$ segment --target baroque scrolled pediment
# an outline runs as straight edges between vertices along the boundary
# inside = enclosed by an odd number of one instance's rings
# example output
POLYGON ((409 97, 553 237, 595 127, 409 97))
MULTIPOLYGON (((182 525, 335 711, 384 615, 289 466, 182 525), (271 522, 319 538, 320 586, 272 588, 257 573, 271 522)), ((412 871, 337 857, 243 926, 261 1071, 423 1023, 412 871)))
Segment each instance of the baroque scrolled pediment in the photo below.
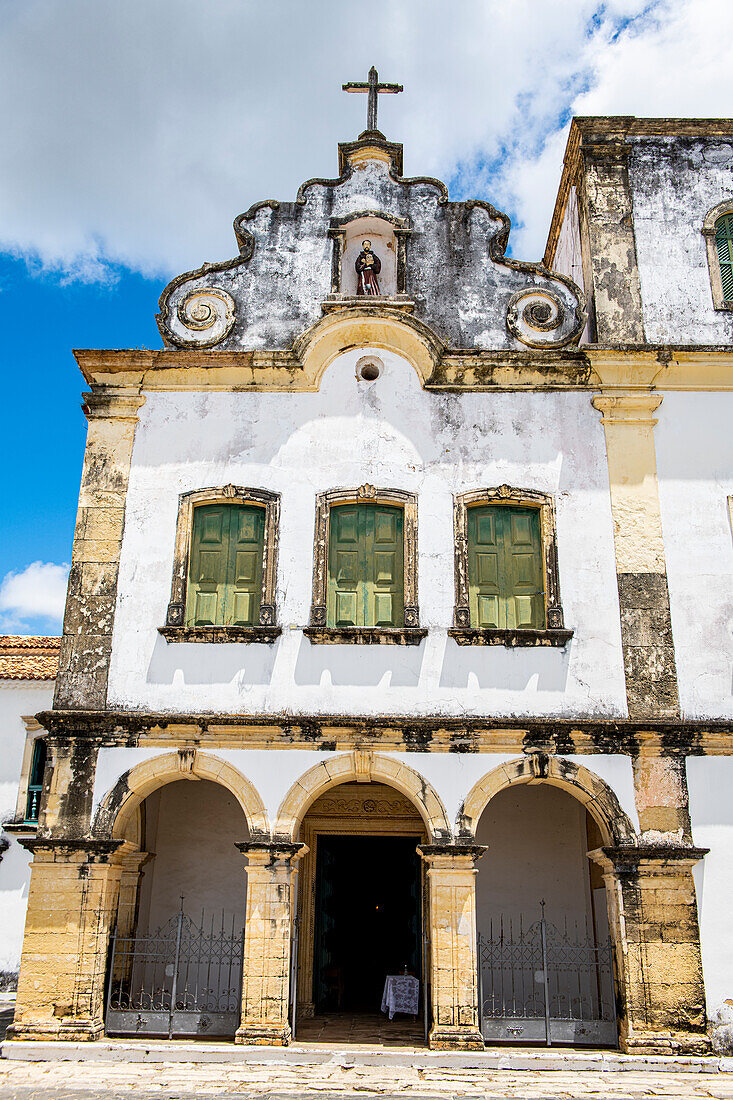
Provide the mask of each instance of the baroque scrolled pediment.
POLYGON ((422 331, 434 334, 434 342, 455 353, 559 349, 578 341, 586 320, 582 292, 568 277, 506 255, 511 219, 483 200, 451 202, 444 184, 431 178, 406 178, 396 173, 401 160, 380 136, 345 147, 339 179, 313 179, 302 185, 294 202, 260 201, 234 220, 239 255, 176 277, 162 292, 158 322, 166 345, 171 348, 280 352, 306 345, 324 313, 351 309, 353 316, 371 311, 408 310, 422 331), (357 251, 353 236, 363 231, 371 241, 378 278, 357 284, 352 268, 357 251), (383 144, 390 154, 379 155, 383 144))

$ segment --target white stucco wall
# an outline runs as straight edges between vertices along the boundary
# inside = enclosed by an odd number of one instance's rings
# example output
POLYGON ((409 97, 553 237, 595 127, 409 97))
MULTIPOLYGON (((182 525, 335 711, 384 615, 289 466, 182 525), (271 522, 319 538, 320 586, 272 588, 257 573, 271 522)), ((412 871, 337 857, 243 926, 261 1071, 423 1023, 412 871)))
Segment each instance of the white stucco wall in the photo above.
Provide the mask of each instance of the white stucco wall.
MULTIPOLYGON (((24 749, 27 734, 22 718, 51 708, 53 696, 53 683, 37 683, 7 680, 0 680, 0 823, 9 820, 15 816, 24 749)), ((0 970, 16 970, 19 965, 28 893, 30 855, 11 834, 5 834, 10 845, 0 861, 0 970)))
POLYGON ((178 911, 182 898, 185 913, 208 930, 213 918, 215 930, 219 931, 222 914, 226 930, 242 929, 246 902, 245 857, 235 848, 235 843, 248 840, 248 832, 244 815, 235 798, 229 791, 211 782, 182 780, 167 785, 152 793, 146 801, 145 846, 154 856, 143 868, 138 927, 153 931, 162 926, 178 911))
POLYGON ((552 786, 522 785, 500 792, 483 813, 477 831, 477 842, 489 848, 479 862, 476 888, 477 926, 480 933, 488 937, 492 923, 495 934, 503 921, 508 934, 510 921, 518 933, 521 921, 526 929, 540 917, 540 902, 544 900, 546 918, 562 929, 566 920, 571 935, 577 926, 581 936, 593 932, 585 806, 565 792, 552 786))
POLYGON ((366 348, 344 354, 327 369, 317 394, 157 393, 148 395, 136 434, 129 485, 109 682, 108 705, 165 711, 206 710, 249 713, 462 714, 623 716, 625 697, 608 484, 602 427, 585 393, 437 394, 424 392, 411 365, 391 354, 379 351, 387 368, 373 385, 357 381, 353 364, 366 348), (566 622, 576 633, 568 649, 459 648, 445 633, 452 620, 454 595, 452 493, 504 483, 551 492, 556 497, 561 588, 566 622), (328 488, 357 486, 365 482, 419 494, 419 597, 421 622, 431 633, 419 647, 313 646, 301 633, 310 612, 315 494, 328 488), (228 483, 265 488, 282 493, 277 612, 284 634, 274 645, 167 644, 156 629, 166 621, 179 492, 228 483))
POLYGON ((687 771, 693 839, 697 845, 711 849, 695 870, 695 875, 700 923, 703 966, 708 1012, 710 1016, 728 999, 733 999, 733 939, 731 935, 731 908, 733 904, 733 786, 733 757, 688 757, 687 771))
MULTIPOLYGON (((202 744, 201 750, 229 763, 253 784, 263 801, 271 827, 275 825, 280 805, 288 792, 304 773, 317 764, 343 754, 336 752, 292 749, 208 749, 202 744)), ((454 825, 461 805, 476 782, 489 772, 517 756, 498 753, 455 753, 378 752, 408 765, 434 789, 444 805, 449 822, 454 825)), ((590 770, 611 787, 635 829, 639 828, 634 798, 632 765, 629 757, 621 755, 565 756, 565 758, 590 770)), ((103 747, 99 752, 93 800, 94 812, 122 774, 142 762, 171 751, 164 748, 141 748, 103 747)))
POLYGON ((658 424, 655 429, 660 498, 680 699, 685 718, 733 718, 733 540, 727 498, 733 491, 733 449, 730 442, 733 419, 733 393, 667 393, 658 412, 658 424))
POLYGON ((637 255, 642 294, 644 326, 647 342, 729 344, 733 338, 733 312, 714 310, 705 241, 701 231, 706 213, 721 202, 733 198, 733 144, 712 140, 707 142, 660 137, 653 140, 629 138, 634 144, 629 164, 637 255))

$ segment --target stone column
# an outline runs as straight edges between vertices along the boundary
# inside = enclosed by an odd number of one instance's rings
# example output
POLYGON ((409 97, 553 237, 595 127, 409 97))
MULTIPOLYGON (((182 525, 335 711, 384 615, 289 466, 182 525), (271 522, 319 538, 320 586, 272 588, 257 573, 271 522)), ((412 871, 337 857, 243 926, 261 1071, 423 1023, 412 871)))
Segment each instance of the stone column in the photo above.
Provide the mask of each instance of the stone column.
POLYGON ((89 1041, 97 1039, 104 1031, 103 1013, 108 940, 117 905, 120 871, 113 854, 121 842, 116 841, 34 838, 22 842, 33 854, 24 939, 14 1023, 8 1031, 8 1038, 20 1039, 89 1041))
POLYGON ((235 1039, 235 1043, 285 1046, 290 1042, 291 1030, 288 1017, 289 1013, 291 961, 291 941, 296 863, 307 851, 306 846, 299 843, 248 842, 236 846, 248 857, 241 1020, 235 1039))
POLYGON ((608 900, 610 926, 613 940, 620 1021, 620 1045, 623 1052, 649 1054, 704 1054, 709 1051, 697 910, 692 868, 707 850, 682 846, 650 846, 640 847, 599 848, 588 855, 602 867, 608 900))
POLYGON ((477 939, 475 901, 476 862, 486 851, 486 846, 470 845, 420 845, 418 851, 427 865, 429 904, 428 914, 432 1019, 429 1041, 431 1049, 453 1049, 484 1050, 484 1043, 479 1024, 477 968, 477 939))

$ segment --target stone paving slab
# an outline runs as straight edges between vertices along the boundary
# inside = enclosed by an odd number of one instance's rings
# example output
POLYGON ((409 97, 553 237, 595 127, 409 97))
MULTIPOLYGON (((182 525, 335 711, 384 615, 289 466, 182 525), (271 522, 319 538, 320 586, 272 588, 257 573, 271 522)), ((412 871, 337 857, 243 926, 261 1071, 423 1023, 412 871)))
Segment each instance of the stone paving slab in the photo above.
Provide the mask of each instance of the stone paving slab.
POLYGON ((733 1100, 733 1073, 689 1074, 642 1072, 497 1071, 388 1066, 361 1066, 339 1063, 306 1066, 284 1063, 263 1064, 241 1063, 235 1065, 178 1063, 130 1064, 107 1062, 26 1062, 5 1060, 0 1063, 0 1096, 5 1100, 173 1100, 297 1100, 355 1100, 375 1095, 387 1100, 414 1096, 415 1100, 553 1100, 725 1100, 733 1100))
POLYGON ((228 1067, 239 1065, 285 1064, 295 1066, 335 1065, 399 1069, 420 1068, 428 1072, 438 1069, 453 1071, 533 1071, 625 1073, 642 1072, 706 1075, 733 1069, 733 1060, 716 1057, 681 1057, 626 1055, 612 1051, 590 1051, 555 1048, 487 1048, 484 1052, 431 1051, 423 1047, 395 1047, 377 1044, 312 1044, 296 1042, 287 1047, 239 1046, 224 1042, 118 1039, 91 1043, 6 1041, 0 1048, 2 1059, 45 1062, 172 1063, 221 1064, 228 1067))

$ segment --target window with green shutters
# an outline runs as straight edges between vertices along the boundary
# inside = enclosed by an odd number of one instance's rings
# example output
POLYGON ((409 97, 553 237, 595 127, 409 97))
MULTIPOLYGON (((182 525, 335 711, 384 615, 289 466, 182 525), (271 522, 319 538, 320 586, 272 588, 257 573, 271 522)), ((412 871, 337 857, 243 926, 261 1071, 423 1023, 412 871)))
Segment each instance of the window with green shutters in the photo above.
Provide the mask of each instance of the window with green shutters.
POLYGON ((185 622, 187 626, 252 626, 258 623, 261 598, 265 526, 265 511, 262 507, 232 503, 215 503, 195 507, 193 511, 189 575, 187 590, 185 622))
POLYGON ((404 561, 403 508, 379 504, 345 504, 330 508, 327 601, 327 625, 333 627, 396 627, 402 625, 404 610, 404 561))
POLYGON ((487 505, 470 507, 467 516, 467 545, 468 589, 471 625, 476 628, 541 629, 546 626, 543 552, 540 528, 539 508, 487 505))
POLYGON ((723 296, 725 304, 733 304, 733 212, 724 215, 715 222, 715 240, 719 265, 723 296))
POLYGON ((25 818, 25 823, 38 823, 40 800, 43 788, 43 783, 47 752, 46 738, 39 737, 34 740, 32 759, 27 790, 25 818))

